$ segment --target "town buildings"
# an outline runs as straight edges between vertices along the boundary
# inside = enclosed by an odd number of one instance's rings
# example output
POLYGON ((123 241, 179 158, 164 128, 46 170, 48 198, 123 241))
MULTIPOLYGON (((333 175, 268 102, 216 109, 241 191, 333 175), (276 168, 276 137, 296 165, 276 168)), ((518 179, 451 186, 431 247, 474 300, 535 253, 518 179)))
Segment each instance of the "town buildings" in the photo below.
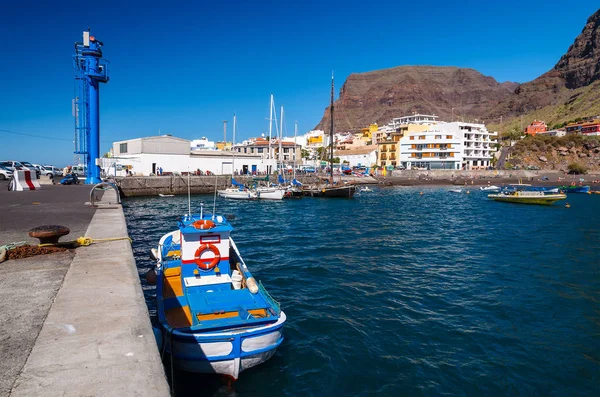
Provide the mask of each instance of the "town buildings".
POLYGON ((547 131, 547 126, 544 121, 534 120, 530 125, 526 127, 524 132, 529 135, 534 136, 538 133, 543 133, 547 131))
POLYGON ((449 169, 453 170, 468 169, 486 169, 492 165, 492 159, 496 150, 495 146, 497 134, 489 132, 484 124, 459 122, 439 122, 437 116, 416 114, 393 119, 388 126, 385 140, 378 141, 379 152, 377 165, 385 167, 394 167, 410 169, 449 169))

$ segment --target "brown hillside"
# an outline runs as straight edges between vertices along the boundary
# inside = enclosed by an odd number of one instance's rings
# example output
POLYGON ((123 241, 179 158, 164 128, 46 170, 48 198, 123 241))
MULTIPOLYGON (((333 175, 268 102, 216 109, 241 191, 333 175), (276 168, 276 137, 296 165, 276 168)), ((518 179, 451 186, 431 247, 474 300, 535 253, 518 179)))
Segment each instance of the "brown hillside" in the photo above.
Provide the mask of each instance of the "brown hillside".
MULTIPOLYGON (((335 102, 335 119, 336 131, 358 130, 367 126, 371 123, 386 124, 393 118, 417 112, 437 115, 446 120, 459 118, 485 120, 491 130, 498 130, 502 133, 514 129, 521 129, 535 119, 542 119, 550 126, 560 126, 573 119, 600 115, 600 9, 589 17, 581 33, 567 51, 550 71, 530 82, 519 85, 515 83, 501 83, 472 69, 464 69, 453 67, 407 66, 350 75, 342 88, 339 99, 335 102)), ((324 117, 316 128, 328 131, 329 111, 327 107, 324 117)))
MULTIPOLYGON (((388 123, 391 119, 416 112, 438 115, 447 120, 451 119, 453 112, 455 118, 462 117, 475 119, 483 117, 490 108, 512 95, 517 83, 498 83, 494 78, 483 75, 475 70, 452 67, 412 66, 404 66, 394 68, 350 75, 342 87, 339 99, 335 103, 335 131, 357 131, 375 122, 381 124, 388 123)), ((329 106, 317 129, 328 130, 329 106)))
MULTIPOLYGON (((489 120, 499 120, 500 116, 507 118, 519 116, 526 116, 530 113, 551 106, 565 106, 572 108, 570 113, 557 117, 563 121, 568 121, 569 117, 573 118, 573 112, 577 112, 577 108, 570 105, 583 93, 582 89, 600 80, 600 9, 589 17, 581 33, 553 69, 532 81, 520 85, 515 91, 515 95, 510 96, 491 109, 485 118, 489 120)), ((600 92, 596 98, 588 98, 588 100, 600 100, 600 92)), ((528 123, 531 117, 526 117, 528 123)), ((591 117, 595 114, 587 114, 591 117)), ((547 115, 553 117, 552 113, 547 115)))

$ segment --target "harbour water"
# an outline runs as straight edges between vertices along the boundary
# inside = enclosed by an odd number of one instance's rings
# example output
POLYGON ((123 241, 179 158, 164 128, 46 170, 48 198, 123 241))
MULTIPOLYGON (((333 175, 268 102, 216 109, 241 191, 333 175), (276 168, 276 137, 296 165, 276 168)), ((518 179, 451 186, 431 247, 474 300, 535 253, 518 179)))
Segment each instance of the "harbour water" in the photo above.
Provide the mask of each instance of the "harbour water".
MULTIPOLYGON (((548 206, 509 204, 487 200, 482 192, 473 189, 469 194, 448 194, 448 187, 424 187, 416 188, 374 188, 374 192, 357 194, 355 199, 305 199, 277 202, 216 200, 217 213, 235 215, 233 236, 248 266, 287 313, 285 340, 271 361, 243 373, 234 385, 218 377, 174 373, 176 395, 295 396, 398 395, 544 395, 583 396, 600 395, 600 195, 568 195, 569 209, 561 202, 548 206)), ((140 276, 154 265, 147 254, 163 234, 175 228, 178 217, 187 212, 187 196, 167 198, 137 198, 125 200, 125 212, 140 276)), ((205 210, 212 211, 212 195, 191 196, 193 212, 199 212, 199 202, 205 202, 205 210)), ((143 281, 150 314, 154 314, 154 290, 143 281)))

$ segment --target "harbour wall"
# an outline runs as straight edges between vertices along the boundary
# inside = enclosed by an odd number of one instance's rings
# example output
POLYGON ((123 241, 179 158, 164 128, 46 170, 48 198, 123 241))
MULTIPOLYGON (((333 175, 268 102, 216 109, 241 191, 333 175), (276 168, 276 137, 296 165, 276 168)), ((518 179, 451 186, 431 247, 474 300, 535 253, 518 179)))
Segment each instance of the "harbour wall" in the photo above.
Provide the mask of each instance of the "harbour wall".
MULTIPOLYGON (((188 191, 188 183, 191 194, 209 194, 215 192, 215 185, 217 189, 224 189, 231 186, 231 175, 207 176, 195 176, 179 175, 169 175, 167 176, 138 176, 116 177, 115 181, 120 190, 123 197, 148 196, 154 196, 161 194, 186 195, 188 191)), ((310 175, 297 176, 297 178, 300 182, 308 184, 316 182, 318 177, 310 175)), ((253 182, 254 176, 235 176, 235 180, 241 183, 253 182)), ((277 182, 277 176, 271 176, 270 181, 277 182)), ((256 178, 264 178, 263 174, 256 178)))
MULTIPOLYGON (((188 179, 190 194, 209 194, 214 193, 215 189, 224 189, 231 186, 231 175, 207 176, 196 176, 178 175, 170 175, 166 176, 138 176, 116 177, 115 181, 119 188, 123 197, 154 196, 161 194, 185 195, 188 191, 188 179)), ((440 181, 444 180, 455 181, 480 179, 509 178, 516 180, 520 179, 539 178, 544 175, 548 175, 556 179, 564 174, 556 171, 494 170, 479 170, 475 171, 463 170, 396 170, 386 173, 385 177, 380 170, 375 173, 376 178, 351 176, 342 175, 342 180, 353 183, 362 184, 370 184, 383 183, 382 178, 393 177, 399 180, 422 180, 440 181)), ((320 178, 326 177, 326 174, 302 174, 295 176, 297 180, 307 185, 318 182, 320 178)), ((244 176, 236 175, 235 180, 241 183, 253 182, 254 176, 244 176)), ((271 176, 271 181, 276 182, 277 176, 271 176)), ((340 176, 335 176, 336 181, 340 176)))
POLYGON ((57 396, 130 396, 134 395, 155 396, 166 396, 170 394, 160 356, 152 329, 121 205, 117 203, 117 191, 108 190, 103 193, 101 203, 110 203, 96 209, 85 235, 94 239, 93 245, 76 249, 72 261, 24 366, 15 380, 10 395, 14 397, 38 395, 57 396))

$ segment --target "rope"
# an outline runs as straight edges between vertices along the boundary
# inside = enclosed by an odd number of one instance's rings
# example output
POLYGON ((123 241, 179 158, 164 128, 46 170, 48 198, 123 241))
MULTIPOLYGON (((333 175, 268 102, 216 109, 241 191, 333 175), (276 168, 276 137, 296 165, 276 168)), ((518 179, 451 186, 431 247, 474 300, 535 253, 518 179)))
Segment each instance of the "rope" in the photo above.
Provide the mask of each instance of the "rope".
POLYGON ((0 246, 0 249, 6 249, 7 251, 14 248, 21 246, 26 244, 26 241, 22 241, 20 242, 16 242, 0 246))
POLYGON ((83 236, 78 238, 74 241, 68 242, 53 243, 41 244, 37 245, 40 247, 53 246, 62 246, 72 244, 77 244, 77 246, 89 246, 94 243, 107 242, 112 241, 125 240, 129 240, 130 244, 132 244, 132 239, 129 237, 104 238, 95 239, 91 237, 83 236))

